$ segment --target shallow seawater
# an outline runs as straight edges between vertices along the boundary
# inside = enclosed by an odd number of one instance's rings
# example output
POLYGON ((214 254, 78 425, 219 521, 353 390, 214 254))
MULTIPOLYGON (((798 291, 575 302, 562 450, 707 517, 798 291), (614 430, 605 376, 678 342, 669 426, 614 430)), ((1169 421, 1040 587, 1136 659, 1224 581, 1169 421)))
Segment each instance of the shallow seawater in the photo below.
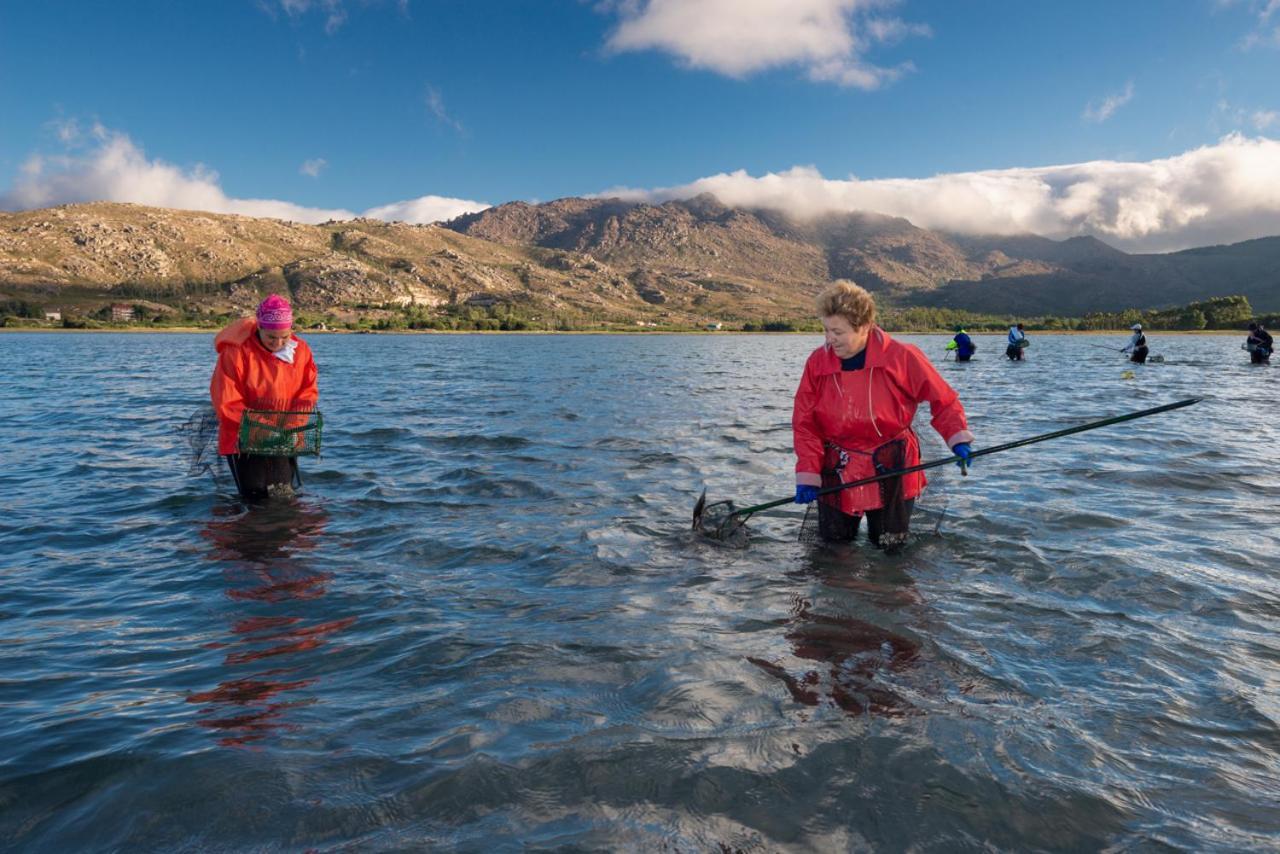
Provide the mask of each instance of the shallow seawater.
MULTIPOLYGON (((943 361, 943 336, 912 336, 964 398, 979 448, 1193 396, 1198 406, 980 459, 969 477, 938 468, 902 555, 810 542, 794 505, 752 519, 746 546, 727 547, 688 530, 697 495, 754 504, 791 493, 790 400, 814 336, 313 336, 326 423, 324 457, 304 460, 302 494, 251 508, 234 498, 226 473, 189 475, 181 423, 204 403, 212 362, 211 335, 0 335, 0 704, 0 843, 16 850, 867 850, 1274 850, 1280 846, 1280 596, 1275 498, 1280 490, 1277 372, 1249 366, 1234 336, 1150 336, 1164 363, 1136 367, 1094 345, 1122 346, 1125 337, 1036 335, 1026 363, 1007 363, 999 337, 978 337, 979 357, 965 366, 943 361)), ((923 409, 917 425, 930 458, 946 454, 923 409)))

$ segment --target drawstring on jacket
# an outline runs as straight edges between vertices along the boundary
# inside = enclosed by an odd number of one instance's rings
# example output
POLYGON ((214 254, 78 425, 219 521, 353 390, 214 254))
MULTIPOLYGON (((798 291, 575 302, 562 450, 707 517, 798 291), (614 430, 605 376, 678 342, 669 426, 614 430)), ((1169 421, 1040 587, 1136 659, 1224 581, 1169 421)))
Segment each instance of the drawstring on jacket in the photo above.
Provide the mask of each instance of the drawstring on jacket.
POLYGON ((872 389, 874 378, 874 365, 869 368, 867 388, 868 396, 869 415, 871 423, 876 432, 878 438, 884 438, 876 423, 873 404, 872 389))

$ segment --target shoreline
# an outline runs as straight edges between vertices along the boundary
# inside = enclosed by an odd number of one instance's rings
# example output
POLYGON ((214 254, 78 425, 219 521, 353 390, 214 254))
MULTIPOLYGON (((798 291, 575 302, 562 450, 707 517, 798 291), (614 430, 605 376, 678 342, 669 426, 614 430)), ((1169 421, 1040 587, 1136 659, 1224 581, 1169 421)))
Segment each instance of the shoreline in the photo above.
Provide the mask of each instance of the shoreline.
MULTIPOLYGON (((394 330, 302 329, 293 331, 300 335, 376 335, 380 336, 461 335, 690 335, 724 336, 728 335, 805 336, 822 335, 821 330, 763 331, 663 329, 642 329, 550 330, 414 330, 410 329, 394 330)), ((82 329, 55 327, 17 327, 0 327, 0 334, 11 333, 103 334, 108 333, 141 334, 203 334, 216 335, 223 327, 129 327, 82 329)), ((1226 335, 1247 334, 1248 329, 1205 329, 1201 330, 1148 330, 1149 335, 1169 336, 1226 335)), ((1028 337, 1043 335, 1090 335, 1131 334, 1131 329, 1125 328, 1088 330, 1027 330, 1028 337)), ((886 330, 892 335, 954 335, 954 330, 886 330)), ((1007 333, 1000 331, 978 331, 969 334, 979 336, 1001 336, 1007 333)))

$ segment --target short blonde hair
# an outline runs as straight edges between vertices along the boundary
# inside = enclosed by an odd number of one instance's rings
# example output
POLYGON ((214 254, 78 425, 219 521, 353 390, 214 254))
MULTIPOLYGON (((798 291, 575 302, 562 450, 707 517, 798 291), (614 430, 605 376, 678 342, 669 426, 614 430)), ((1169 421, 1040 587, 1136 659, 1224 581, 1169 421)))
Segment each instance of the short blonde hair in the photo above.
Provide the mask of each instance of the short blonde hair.
POLYGON ((841 316, 853 327, 858 328, 874 322, 876 313, 874 300, 866 290, 848 280, 837 280, 819 295, 816 302, 817 311, 821 317, 841 316))

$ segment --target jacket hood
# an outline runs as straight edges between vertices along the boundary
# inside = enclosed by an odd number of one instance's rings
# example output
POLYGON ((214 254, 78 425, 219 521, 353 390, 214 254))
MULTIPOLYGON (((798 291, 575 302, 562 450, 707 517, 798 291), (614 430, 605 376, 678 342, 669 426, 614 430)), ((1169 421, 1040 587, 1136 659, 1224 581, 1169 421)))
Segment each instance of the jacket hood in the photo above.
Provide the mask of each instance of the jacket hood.
MULTIPOLYGON (((865 350, 866 354, 864 366, 868 368, 882 366, 884 362, 884 354, 892 339, 884 330, 875 325, 869 334, 865 350)), ((819 375, 834 374, 840 373, 842 369, 841 360, 830 347, 824 343, 811 354, 810 359, 814 361, 815 372, 819 375)))
POLYGON ((234 321, 217 334, 214 342, 215 350, 219 353, 230 347, 242 345, 254 335, 257 329, 256 319, 252 317, 246 317, 234 321))

